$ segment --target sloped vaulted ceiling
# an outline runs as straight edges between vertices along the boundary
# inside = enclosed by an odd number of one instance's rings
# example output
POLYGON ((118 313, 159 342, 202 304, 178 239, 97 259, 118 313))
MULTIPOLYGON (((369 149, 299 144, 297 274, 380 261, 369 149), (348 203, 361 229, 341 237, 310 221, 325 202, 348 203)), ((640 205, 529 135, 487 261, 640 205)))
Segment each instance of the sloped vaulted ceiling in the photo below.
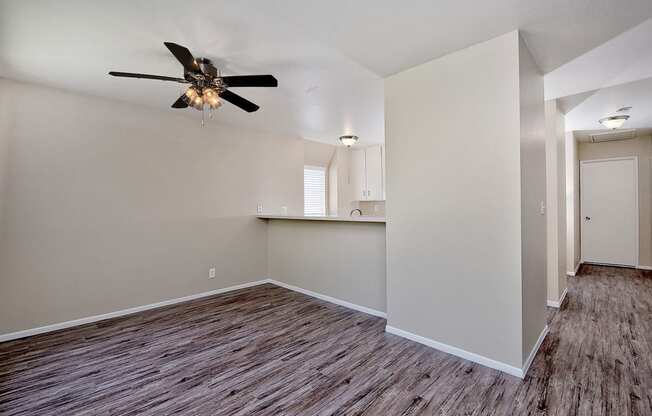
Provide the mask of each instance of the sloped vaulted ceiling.
MULTIPOLYGON (((390 74, 513 30, 520 29, 541 69, 546 72, 553 70, 652 16, 652 3, 648 0, 630 0, 625 7, 614 7, 613 0, 496 0, 489 2, 470 0, 412 0, 406 4, 388 0, 320 0, 249 1, 203 0, 175 1, 116 0, 105 2, 78 0, 3 0, 0 4, 0 76, 171 111, 169 106, 179 94, 179 85, 150 81, 109 78, 106 74, 109 70, 142 72, 174 76, 180 75, 180 66, 163 46, 162 41, 172 41, 188 46, 195 55, 213 59, 226 75, 272 73, 279 79, 279 89, 242 89, 237 91, 261 106, 260 112, 248 114, 226 105, 219 111, 216 122, 246 126, 336 144, 338 135, 352 133, 360 136, 363 144, 384 141, 383 77, 390 74)), ((196 112, 185 110, 188 117, 199 117, 196 112)))

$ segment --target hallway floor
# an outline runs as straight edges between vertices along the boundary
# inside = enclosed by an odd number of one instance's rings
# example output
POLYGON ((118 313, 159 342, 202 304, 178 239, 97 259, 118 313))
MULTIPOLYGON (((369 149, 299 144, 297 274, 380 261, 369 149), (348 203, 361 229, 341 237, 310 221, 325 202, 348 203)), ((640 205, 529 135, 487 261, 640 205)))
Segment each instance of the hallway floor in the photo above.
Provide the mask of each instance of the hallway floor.
POLYGON ((569 293, 560 311, 551 314, 550 332, 524 381, 383 332, 385 320, 342 308, 269 284, 112 320, 0 344, 0 415, 37 415, 363 415, 652 415, 652 272, 607 267, 583 266, 578 276, 569 280, 569 293))

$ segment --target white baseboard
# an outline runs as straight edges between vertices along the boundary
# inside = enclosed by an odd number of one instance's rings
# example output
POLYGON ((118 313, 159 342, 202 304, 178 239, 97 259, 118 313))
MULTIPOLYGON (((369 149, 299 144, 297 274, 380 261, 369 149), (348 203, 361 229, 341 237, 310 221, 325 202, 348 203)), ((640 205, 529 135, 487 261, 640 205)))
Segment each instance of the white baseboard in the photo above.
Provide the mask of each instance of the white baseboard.
MULTIPOLYGON (((107 313, 25 330, 0 335, 0 342, 8 341, 59 330, 119 317, 211 296, 268 283, 351 309, 386 319, 387 313, 352 303, 268 278, 261 280, 214 290, 159 302, 107 313)), ((444 352, 509 374, 520 378, 524 377, 548 331, 548 326, 544 328, 523 369, 516 367, 455 347, 436 341, 387 325, 386 332, 411 340, 444 352)), ((561 303, 566 293, 566 289, 562 296, 561 303)))
POLYGON ((4 334, 0 334, 0 342, 8 341, 26 337, 45 333, 109 319, 176 304, 206 297, 233 291, 259 285, 271 282, 267 279, 257 281, 228 287, 191 295, 183 297, 130 308, 99 315, 92 316, 45 326, 4 334))
POLYGON ((261 280, 234 286, 219 289, 178 298, 107 313, 49 325, 5 334, 0 334, 0 342, 8 341, 27 337, 96 322, 149 310, 202 298, 268 283, 281 287, 332 303, 365 313, 383 318, 387 317, 386 313, 318 293, 314 292, 271 279, 265 279, 261 280))
POLYGON ((438 350, 482 365, 490 368, 495 369, 523 379, 523 372, 521 368, 509 365, 474 353, 415 334, 387 325, 385 330, 389 333, 408 339, 438 350))
POLYGON ((646 270, 652 270, 652 266, 649 266, 639 265, 635 267, 637 268, 635 269, 646 270))
POLYGON ((524 365, 522 370, 522 374, 521 378, 524 378, 528 371, 539 349, 545 338, 549 332, 549 328, 547 324, 540 334, 538 339, 531 351, 524 365))
POLYGON ((573 272, 567 272, 567 275, 570 276, 576 276, 578 271, 582 264, 582 261, 578 262, 573 272))
POLYGON ((383 318, 387 317, 387 313, 352 303, 326 295, 325 295, 295 286, 271 279, 267 279, 267 282, 271 283, 280 287, 286 288, 286 289, 304 294, 321 300, 332 303, 375 316, 383 318))
POLYGON ((524 378, 538 351, 549 331, 547 324, 542 331, 537 341, 529 355, 522 369, 499 361, 495 360, 446 344, 424 337, 387 325, 386 332, 414 341, 449 354, 471 361, 490 368, 498 370, 522 379, 524 378))
POLYGON ((565 298, 567 294, 568 288, 565 288, 559 300, 558 301, 550 300, 547 301, 547 305, 550 307, 560 308, 561 304, 562 305, 565 298))

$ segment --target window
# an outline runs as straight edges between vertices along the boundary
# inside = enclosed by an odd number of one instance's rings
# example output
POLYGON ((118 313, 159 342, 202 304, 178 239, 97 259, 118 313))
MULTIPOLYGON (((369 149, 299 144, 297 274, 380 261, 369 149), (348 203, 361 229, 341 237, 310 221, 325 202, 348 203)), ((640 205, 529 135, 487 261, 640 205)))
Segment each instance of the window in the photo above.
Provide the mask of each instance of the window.
POLYGON ((313 166, 304 166, 304 215, 326 215, 326 175, 325 168, 313 166))

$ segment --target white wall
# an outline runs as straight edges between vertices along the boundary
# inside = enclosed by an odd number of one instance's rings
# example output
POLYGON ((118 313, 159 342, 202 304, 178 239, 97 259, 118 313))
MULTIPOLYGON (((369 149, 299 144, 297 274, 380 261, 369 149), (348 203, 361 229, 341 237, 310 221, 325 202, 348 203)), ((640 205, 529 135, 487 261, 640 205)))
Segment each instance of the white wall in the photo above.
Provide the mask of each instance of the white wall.
POLYGON ((201 128, 197 119, 178 115, 172 110, 155 111, 123 103, 70 94, 47 88, 0 80, 0 111, 0 334, 122 309, 261 279, 267 274, 267 224, 253 217, 258 202, 271 212, 279 212, 282 205, 288 206, 291 212, 302 213, 304 148, 301 140, 220 126, 217 120, 201 128), (217 267, 217 279, 207 280, 210 265, 217 267))
POLYGON ((545 159, 545 126, 542 76, 517 32, 512 32, 386 78, 387 219, 388 326, 483 357, 479 361, 487 364, 486 359, 501 363, 497 368, 522 368, 546 324, 546 221, 539 208, 546 196, 545 159), (468 131, 481 131, 480 135, 469 135, 468 131))
POLYGON ((558 302, 566 288, 567 259, 566 240, 566 149, 566 141, 564 121, 564 117, 559 108, 556 100, 550 100, 545 102, 546 126, 546 161, 547 181, 546 202, 547 208, 547 299, 553 302, 558 302))
POLYGON ((639 192, 639 265, 648 267, 652 267, 652 171, 651 167, 652 155, 652 137, 647 136, 634 139, 599 143, 579 143, 578 152, 579 161, 586 160, 628 156, 638 156, 638 170, 639 176, 638 180, 639 192))
POLYGON ((308 140, 303 140, 304 148, 304 164, 307 165, 328 168, 337 146, 332 145, 308 140))
POLYGON ((522 363, 521 203, 518 34, 513 32, 410 69, 387 78, 385 84, 387 179, 387 259, 388 325, 520 368, 522 363), (470 131, 482 131, 481 135, 469 135, 470 131))
POLYGON ((558 260, 557 267, 558 282, 557 286, 558 302, 567 288, 567 244, 566 239, 567 221, 566 180, 566 148, 565 117, 558 109, 557 113, 556 132, 557 141, 556 162, 557 173, 556 177, 557 187, 556 199, 557 205, 557 214, 558 218, 557 225, 557 256, 558 260))
POLYGON ((325 209, 326 215, 330 213, 331 199, 333 196, 332 188, 336 195, 338 189, 336 176, 337 168, 335 165, 334 169, 330 169, 330 164, 335 152, 336 146, 324 143, 321 143, 309 140, 303 140, 304 150, 304 165, 323 167, 325 170, 325 202, 326 206, 325 209))
POLYGON ((544 103, 543 78, 523 40, 519 37, 518 53, 519 57, 519 82, 520 136, 521 206, 522 281, 522 312, 523 342, 522 359, 525 363, 546 324, 547 315, 546 308, 546 216, 540 210, 546 199, 545 110, 544 103))
POLYGON ((579 214, 580 216, 579 187, 579 172, 578 143, 574 136, 573 132, 566 132, 565 137, 566 161, 565 165, 566 171, 566 215, 567 223, 566 232, 567 262, 567 274, 574 275, 580 263, 581 247, 579 214))
POLYGON ((332 157, 329 168, 329 178, 338 180, 335 188, 331 187, 329 191, 329 202, 330 214, 335 215, 348 216, 350 212, 354 198, 354 191, 351 182, 351 149, 341 146, 337 146, 332 157))

